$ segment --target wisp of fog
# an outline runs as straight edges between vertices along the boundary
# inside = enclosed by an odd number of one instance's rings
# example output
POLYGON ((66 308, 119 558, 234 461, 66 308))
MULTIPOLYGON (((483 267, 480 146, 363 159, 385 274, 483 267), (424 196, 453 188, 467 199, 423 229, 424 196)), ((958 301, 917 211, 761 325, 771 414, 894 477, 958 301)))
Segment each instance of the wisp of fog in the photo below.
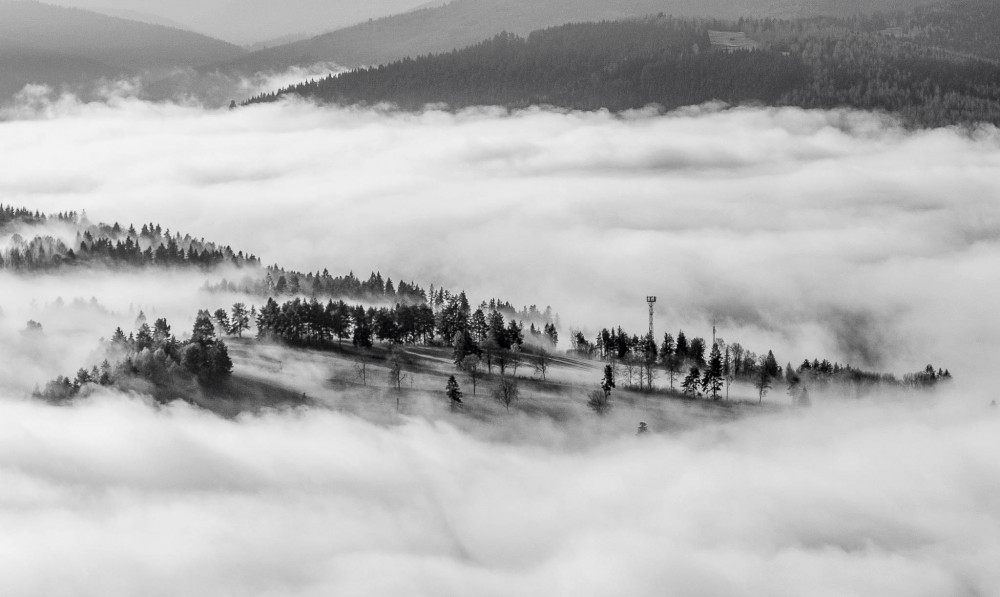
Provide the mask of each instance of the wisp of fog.
POLYGON ((1000 412, 991 406, 1000 324, 990 308, 1000 300, 1000 133, 995 128, 908 130, 887 116, 857 112, 700 106, 663 115, 653 110, 616 115, 535 109, 513 113, 492 109, 401 114, 386 108, 334 108, 293 101, 222 111, 120 98, 97 104, 37 95, 0 115, 0 201, 46 211, 84 210, 93 221, 149 222, 225 244, 297 270, 382 275, 467 291, 474 302, 496 296, 520 305, 551 305, 563 322, 592 334, 605 325, 644 330, 647 294, 657 295, 657 333, 680 329, 708 337, 713 321, 724 338, 774 350, 781 364, 817 357, 900 373, 932 363, 950 368, 957 382, 933 396, 825 403, 636 437, 632 422, 554 424, 521 414, 496 422, 509 428, 502 436, 422 415, 384 423, 321 408, 291 409, 225 419, 182 403, 160 406, 141 395, 100 391, 70 406, 56 407, 26 397, 35 383, 75 369, 117 325, 130 326, 140 308, 188 326, 195 311, 224 305, 199 289, 219 273, 117 274, 97 271, 58 272, 26 278, 0 272, 0 593, 14 595, 470 595, 987 595, 1000 593, 1000 412), (41 339, 21 334, 28 318, 47 326, 41 339))

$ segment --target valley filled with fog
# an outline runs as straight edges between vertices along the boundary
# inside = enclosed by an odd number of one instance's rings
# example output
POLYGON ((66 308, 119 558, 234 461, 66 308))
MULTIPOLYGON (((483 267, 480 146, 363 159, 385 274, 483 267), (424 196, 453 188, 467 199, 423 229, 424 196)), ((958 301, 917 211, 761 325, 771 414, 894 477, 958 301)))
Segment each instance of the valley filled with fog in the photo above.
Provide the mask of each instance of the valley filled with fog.
MULTIPOLYGON (((281 594, 989 595, 1000 591, 1000 463, 1000 410, 992 406, 1000 322, 991 309, 1000 299, 1000 133, 995 127, 911 130, 889 116, 862 112, 706 105, 663 114, 481 109, 403 113, 381 108, 337 108, 290 100, 227 111, 114 97, 99 103, 35 93, 0 112, 0 202, 50 213, 83 209, 91 221, 164 225, 302 272, 369 273, 465 291, 474 305, 494 297, 559 313, 563 351, 571 328, 592 339, 605 325, 645 331, 647 295, 657 295, 656 333, 690 331, 773 350, 781 367, 817 357, 900 375, 931 364, 948 368, 955 380, 931 392, 815 400, 811 408, 793 408, 784 383, 775 385, 759 410, 718 417, 669 409, 649 421, 685 420, 636 437, 643 404, 622 405, 601 419, 586 410, 561 420, 522 411, 471 422, 434 406, 435 394, 407 412, 339 408, 322 361, 281 373, 308 387, 317 404, 224 417, 181 401, 161 405, 145 394, 104 389, 61 407, 30 397, 33 388, 89 362, 117 325, 131 330, 138 314, 169 319, 178 333, 190 330, 197 311, 261 298, 205 291, 205 285, 241 276, 235 270, 115 270, 70 267, 26 275, 0 269, 0 558, 0 593, 59 595, 281 594), (44 333, 25 333, 28 320, 40 322, 44 333)), ((245 341, 236 370, 275 378, 258 364, 294 357, 245 341)), ((72 233, 50 223, 44 232, 73 242, 72 233)))

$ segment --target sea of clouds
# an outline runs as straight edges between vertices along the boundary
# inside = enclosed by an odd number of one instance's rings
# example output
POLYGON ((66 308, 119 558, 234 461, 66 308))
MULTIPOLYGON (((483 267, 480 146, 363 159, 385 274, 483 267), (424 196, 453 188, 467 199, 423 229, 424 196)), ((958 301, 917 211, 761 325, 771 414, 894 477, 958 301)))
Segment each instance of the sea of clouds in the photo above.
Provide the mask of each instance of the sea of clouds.
POLYGON ((886 116, 844 111, 701 107, 664 115, 480 110, 402 114, 383 109, 340 109, 293 102, 222 111, 118 98, 91 104, 37 90, 0 114, 0 201, 47 211, 84 210, 94 221, 149 222, 215 240, 294 269, 370 272, 468 291, 474 301, 492 296, 558 310, 564 326, 645 328, 645 295, 658 295, 657 329, 708 336, 714 319, 722 336, 795 363, 815 356, 903 373, 930 363, 951 369, 957 383, 932 399, 835 404, 635 439, 633 427, 580 442, 588 428, 513 418, 514 437, 557 436, 548 441, 499 441, 418 417, 389 427, 322 410, 273 413, 230 421, 181 405, 154 409, 142 396, 97 395, 72 407, 54 408, 24 399, 28 387, 81 358, 115 325, 130 325, 138 308, 190 318, 195 309, 218 306, 198 290, 207 276, 48 275, 24 280, 0 273, 0 358, 7 364, 0 375, 0 544, 0 593, 48 595, 258 595, 381 594, 989 595, 1000 591, 995 563, 1000 555, 1000 416, 991 403, 1000 320, 991 313, 1000 296, 1000 133, 996 129, 908 131, 886 116), (52 315, 53 300, 94 296, 106 310, 95 316, 52 315), (36 315, 46 327, 43 341, 19 332, 36 315))

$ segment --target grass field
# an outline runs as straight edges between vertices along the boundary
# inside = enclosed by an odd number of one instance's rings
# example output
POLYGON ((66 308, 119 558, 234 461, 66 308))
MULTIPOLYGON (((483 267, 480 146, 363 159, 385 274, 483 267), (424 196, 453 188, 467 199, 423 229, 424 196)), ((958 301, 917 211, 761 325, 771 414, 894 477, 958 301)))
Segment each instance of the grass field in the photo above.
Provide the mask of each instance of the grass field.
MULTIPOLYGON (((409 346, 397 347, 403 371, 401 388, 396 389, 390 379, 387 347, 376 347, 364 355, 349 345, 330 351, 300 349, 246 339, 230 339, 230 352, 235 364, 232 386, 247 391, 249 411, 265 406, 276 407, 306 405, 329 408, 389 424, 413 416, 449 421, 461 426, 487 424, 522 418, 559 423, 595 423, 609 432, 635 432, 640 422, 646 422, 652 432, 667 432, 782 408, 780 392, 775 401, 757 405, 752 388, 734 385, 729 400, 690 399, 671 389, 663 371, 652 392, 623 389, 621 381, 612 394, 612 412, 600 418, 587 407, 587 394, 598 387, 605 363, 556 354, 543 380, 535 368, 530 354, 513 375, 518 381, 520 396, 508 410, 491 397, 498 376, 483 375, 474 393, 470 379, 453 366, 450 349, 409 346), (453 408, 444 392, 448 376, 455 375, 464 394, 462 406, 453 408), (359 369, 364 359, 364 380, 359 369), (270 394, 274 400, 261 399, 270 394)), ((226 401, 224 414, 230 414, 232 405, 226 401)), ((226 399, 233 400, 233 390, 226 399)))

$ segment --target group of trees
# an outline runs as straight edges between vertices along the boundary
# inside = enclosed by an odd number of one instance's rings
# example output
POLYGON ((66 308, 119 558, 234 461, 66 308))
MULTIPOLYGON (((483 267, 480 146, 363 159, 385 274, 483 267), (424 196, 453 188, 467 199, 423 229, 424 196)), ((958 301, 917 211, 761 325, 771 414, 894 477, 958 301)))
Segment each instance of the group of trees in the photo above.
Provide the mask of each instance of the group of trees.
MULTIPOLYGON (((352 271, 343 276, 332 276, 326 268, 322 272, 304 273, 288 271, 275 265, 267 268, 261 280, 252 287, 241 288, 244 292, 266 296, 292 296, 307 295, 311 297, 335 297, 393 304, 400 303, 411 305, 426 303, 429 297, 423 288, 412 282, 399 281, 398 286, 390 279, 384 279, 380 272, 372 272, 367 280, 359 279, 352 271)), ((236 290, 236 288, 222 288, 226 290, 236 290)))
POLYGON ((159 318, 150 326, 142 312, 137 320, 137 329, 126 336, 120 326, 103 346, 108 356, 100 365, 79 369, 75 377, 60 376, 46 384, 44 388, 35 392, 36 397, 59 401, 75 397, 89 384, 104 386, 120 386, 132 379, 143 379, 157 387, 168 387, 185 380, 193 379, 206 386, 212 386, 226 380, 232 372, 232 363, 224 341, 216 337, 215 325, 208 311, 202 310, 197 314, 190 339, 181 342, 174 336, 166 319, 159 318))
POLYGON ((405 109, 422 109, 425 105, 445 103, 454 109, 474 105, 499 105, 514 109, 535 105, 553 105, 567 108, 624 110, 657 104, 669 109, 718 99, 733 104, 750 102, 824 108, 845 106, 897 113, 912 125, 928 126, 981 122, 1000 123, 1000 10, 993 0, 964 0, 903 13, 859 15, 850 18, 770 19, 741 19, 735 22, 676 19, 662 16, 624 21, 570 24, 537 31, 524 38, 506 33, 461 50, 400 60, 393 63, 313 80, 253 98, 246 103, 267 102, 291 94, 342 104, 391 102, 405 109), (743 32, 753 40, 745 50, 712 47, 709 30, 743 32))
POLYGON ((822 359, 806 360, 796 369, 790 363, 783 369, 771 350, 761 354, 750 351, 737 342, 728 343, 720 338, 715 341, 706 356, 706 342, 701 338, 688 338, 682 330, 675 337, 667 332, 658 348, 647 336, 630 335, 619 328, 602 329, 593 344, 581 337, 574 342, 584 351, 606 361, 626 388, 651 391, 657 373, 660 369, 668 376, 670 389, 674 389, 676 379, 682 394, 691 397, 728 398, 730 386, 737 382, 753 385, 759 401, 778 383, 784 380, 788 385, 788 393, 800 404, 808 403, 809 387, 814 391, 835 388, 839 393, 850 392, 860 396, 880 388, 926 388, 951 379, 950 371, 928 365, 923 371, 905 375, 900 379, 891 374, 872 372, 822 359))
POLYGON ((593 355, 610 363, 627 388, 636 388, 640 390, 652 390, 654 381, 661 371, 667 375, 671 390, 680 378, 680 387, 684 394, 694 397, 706 395, 716 399, 721 398, 721 391, 735 381, 753 382, 758 387, 761 399, 771 385, 771 380, 781 377, 782 371, 771 351, 764 355, 758 355, 737 343, 729 344, 718 338, 710 349, 702 337, 689 338, 682 329, 675 337, 667 332, 659 346, 647 335, 628 334, 619 327, 602 329, 592 344, 577 332, 576 351, 593 355))
POLYGON ((886 388, 901 388, 920 389, 929 388, 952 379, 950 372, 942 368, 935 369, 933 365, 928 364, 923 371, 905 374, 901 380, 892 374, 867 371, 827 360, 814 359, 810 362, 807 358, 795 369, 790 363, 786 365, 784 377, 788 385, 788 392, 797 403, 808 404, 810 388, 814 391, 824 391, 831 388, 839 390, 849 389, 858 397, 886 388))
POLYGON ((43 224, 50 221, 65 222, 77 222, 81 216, 75 211, 60 212, 52 215, 47 215, 37 210, 33 210, 26 208, 0 204, 0 229, 11 223, 18 223, 32 225, 39 224, 43 224))
POLYGON ((12 224, 35 226, 56 222, 76 228, 75 240, 70 247, 65 241, 50 234, 39 234, 27 239, 16 233, 11 235, 9 246, 0 253, 0 267, 17 271, 31 271, 51 269, 68 265, 101 264, 113 267, 192 267, 209 268, 228 263, 237 267, 257 266, 260 262, 254 255, 234 252, 232 248, 166 230, 155 224, 144 224, 138 232, 132 224, 126 229, 117 223, 110 225, 89 223, 85 214, 66 212, 48 216, 22 208, 0 205, 0 229, 12 224))
MULTIPOLYGON (((514 319, 506 320, 500 311, 472 310, 464 293, 449 296, 437 311, 428 303, 412 305, 399 303, 392 307, 366 307, 360 304, 351 305, 341 300, 323 302, 298 298, 280 304, 271 297, 255 316, 258 338, 273 337, 292 345, 320 348, 339 346, 347 339, 355 346, 367 348, 378 342, 393 344, 432 344, 453 346, 455 363, 461 362, 468 354, 485 355, 491 369, 503 352, 522 347, 525 342, 523 325, 514 319)), ((558 335, 553 324, 546 324, 546 331, 536 331, 534 337, 540 344, 552 346, 558 335)), ((217 317, 222 326, 232 325, 230 319, 217 317)))
POLYGON ((347 304, 343 300, 323 302, 298 298, 280 304, 271 297, 256 315, 257 338, 270 338, 279 339, 291 345, 315 348, 328 348, 341 345, 345 340, 350 340, 353 345, 363 348, 371 347, 375 341, 391 343, 428 343, 434 336, 437 326, 437 319, 432 309, 427 304, 414 306, 399 304, 392 308, 384 307, 378 308, 347 304))

